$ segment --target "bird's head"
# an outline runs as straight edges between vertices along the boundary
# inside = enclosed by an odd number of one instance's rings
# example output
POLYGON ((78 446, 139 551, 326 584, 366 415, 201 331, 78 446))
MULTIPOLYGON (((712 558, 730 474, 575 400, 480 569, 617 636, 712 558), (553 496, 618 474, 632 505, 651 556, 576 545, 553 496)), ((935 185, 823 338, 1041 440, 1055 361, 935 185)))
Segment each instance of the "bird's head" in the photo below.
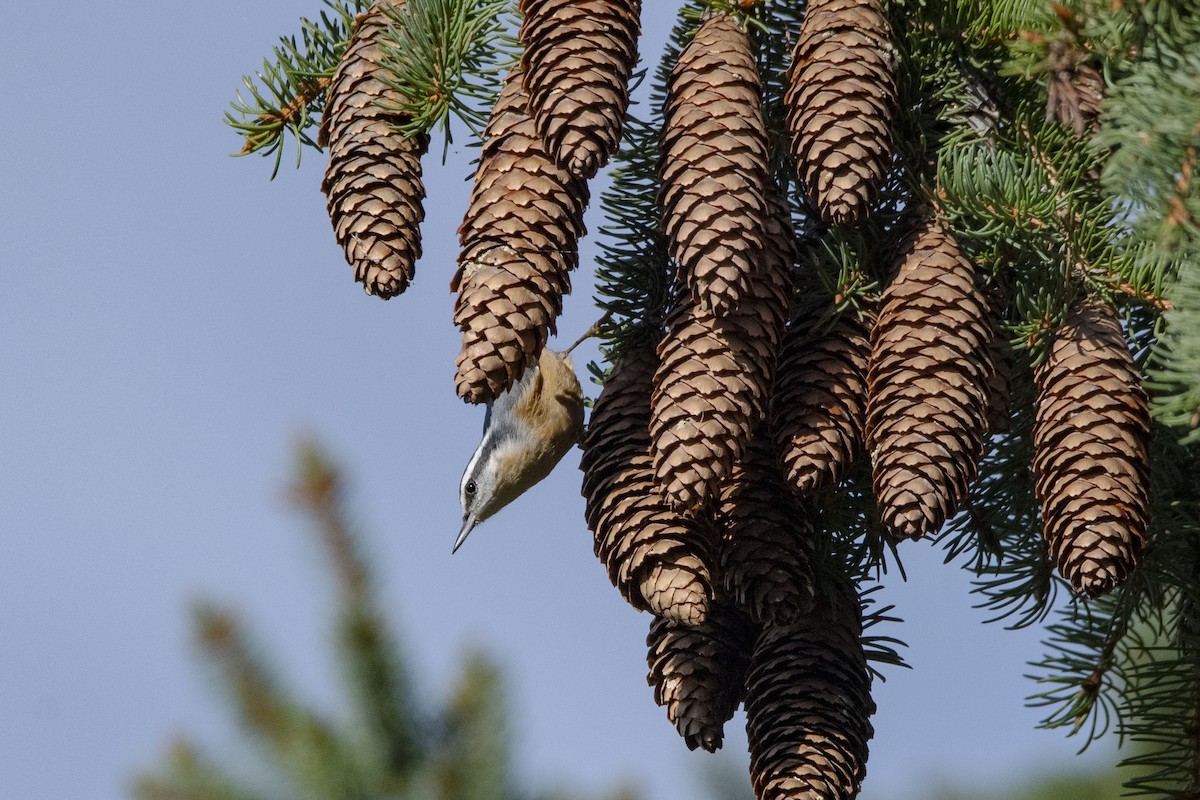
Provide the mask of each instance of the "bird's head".
POLYGON ((517 382, 488 406, 482 441, 467 465, 460 483, 460 500, 463 516, 463 524, 454 546, 454 552, 459 548, 473 529, 545 477, 580 438, 583 430, 583 394, 568 354, 543 349, 537 364, 531 366, 517 382))

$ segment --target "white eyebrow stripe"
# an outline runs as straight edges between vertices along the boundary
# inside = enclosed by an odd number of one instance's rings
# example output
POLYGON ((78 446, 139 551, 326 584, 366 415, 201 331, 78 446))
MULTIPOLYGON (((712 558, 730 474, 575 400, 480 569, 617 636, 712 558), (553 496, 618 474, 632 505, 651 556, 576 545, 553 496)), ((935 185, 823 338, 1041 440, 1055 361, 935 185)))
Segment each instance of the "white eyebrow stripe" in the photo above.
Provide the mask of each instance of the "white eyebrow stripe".
POLYGON ((485 455, 490 453, 494 448, 494 438, 493 431, 486 431, 483 440, 472 456, 468 463, 460 480, 460 500, 465 501, 465 487, 467 482, 474 471, 477 465, 485 455))
POLYGON ((528 388, 538 370, 536 361, 509 390, 503 393, 487 406, 483 439, 468 463, 460 480, 460 502, 466 506, 465 485, 480 463, 485 463, 495 451, 499 442, 512 439, 518 432, 513 415, 513 410, 518 400, 528 388))

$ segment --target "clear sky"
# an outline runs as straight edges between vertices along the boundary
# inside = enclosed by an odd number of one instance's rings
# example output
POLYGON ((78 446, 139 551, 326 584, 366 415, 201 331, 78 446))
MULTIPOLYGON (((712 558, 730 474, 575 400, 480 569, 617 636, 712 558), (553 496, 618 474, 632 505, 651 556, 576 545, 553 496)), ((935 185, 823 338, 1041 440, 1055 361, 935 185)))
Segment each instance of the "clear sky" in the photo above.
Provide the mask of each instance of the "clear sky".
MULTIPOLYGON (((268 0, 86 3, 69 0, 59 4, 11 3, 0 31, 0 348, 0 800, 113 800, 125 796, 132 771, 158 761, 173 731, 191 732, 219 752, 236 753, 231 726, 188 642, 186 603, 201 596, 227 601, 246 614, 298 691, 336 709, 336 665, 329 657, 329 595, 314 542, 283 498, 295 440, 304 433, 317 433, 346 467, 386 604, 398 624, 422 690, 444 692, 465 649, 483 646, 505 667, 514 705, 519 777, 532 786, 607 787, 625 779, 643 787, 647 800, 696 796, 698 768, 708 756, 688 754, 645 684, 644 637, 649 618, 631 611, 608 584, 583 522, 577 451, 547 480, 479 530, 453 559, 459 475, 478 439, 483 413, 456 400, 451 380, 458 342, 448 289, 470 170, 462 148, 441 168, 428 159, 430 196, 417 281, 407 294, 386 303, 362 294, 333 239, 319 187, 324 158, 309 150, 299 171, 286 166, 272 184, 267 161, 228 157, 240 144, 221 116, 240 80, 304 14, 317 14, 322 5, 268 0)), ((877 691, 876 731, 863 798, 915 799, 943 781, 995 787, 1050 768, 1105 762, 1110 747, 1075 760, 1076 741, 1033 729, 1040 714, 1024 707, 1026 662, 1039 656, 1038 632, 1008 633, 971 609, 966 577, 925 544, 907 544, 909 584, 889 586, 885 600, 897 604, 914 671, 893 670, 877 691)), ((559 329, 569 342, 598 316, 590 299, 591 238, 559 329)), ((643 52, 656 53, 678 3, 649 0, 643 52)), ((729 727, 728 754, 744 769, 740 716, 729 727)))

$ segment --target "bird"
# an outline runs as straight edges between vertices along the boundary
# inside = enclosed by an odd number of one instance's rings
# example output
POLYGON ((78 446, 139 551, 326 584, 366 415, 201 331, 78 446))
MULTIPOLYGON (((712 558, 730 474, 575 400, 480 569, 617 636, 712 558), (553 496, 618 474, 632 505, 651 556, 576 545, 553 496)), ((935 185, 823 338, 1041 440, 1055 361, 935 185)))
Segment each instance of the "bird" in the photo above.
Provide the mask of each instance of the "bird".
POLYGON ((463 516, 462 527, 451 552, 457 552, 473 529, 548 475, 569 450, 581 440, 584 428, 584 395, 570 358, 570 351, 591 335, 594 327, 564 352, 543 348, 536 364, 531 365, 514 385, 487 405, 482 440, 469 461, 460 482, 460 500, 463 516))

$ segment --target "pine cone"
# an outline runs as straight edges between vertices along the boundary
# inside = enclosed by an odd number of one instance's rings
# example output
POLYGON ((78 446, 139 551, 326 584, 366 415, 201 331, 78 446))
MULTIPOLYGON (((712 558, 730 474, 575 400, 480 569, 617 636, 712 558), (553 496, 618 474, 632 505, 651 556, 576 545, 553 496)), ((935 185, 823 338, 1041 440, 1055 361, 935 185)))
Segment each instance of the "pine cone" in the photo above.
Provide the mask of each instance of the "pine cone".
POLYGON ((1105 92, 1104 77, 1092 62, 1092 56, 1073 35, 1068 34, 1063 38, 1050 42, 1047 63, 1048 74, 1046 120, 1050 122, 1055 120, 1074 131, 1078 137, 1098 129, 1100 112, 1105 92))
POLYGON ((577 241, 584 233, 583 214, 588 202, 587 184, 551 162, 527 112, 519 65, 510 72, 487 126, 468 210, 459 232, 462 247, 458 271, 450 287, 458 292, 454 320, 463 332, 463 347, 457 361, 456 388, 459 396, 472 403, 490 401, 513 384, 541 352, 561 310, 562 296, 570 290, 569 273, 578 263, 577 241))
POLYGON ((782 199, 772 190, 768 198, 773 211, 764 230, 767 247, 748 283, 748 293, 739 309, 724 316, 693 307, 680 308, 669 323, 669 332, 659 346, 660 363, 655 379, 650 430, 652 438, 656 479, 672 507, 694 512, 709 502, 765 415, 779 347, 791 298, 790 272, 793 254, 791 228, 782 199))
POLYGON ((584 440, 581 467, 584 473, 583 490, 587 523, 594 535, 595 551, 606 568, 610 579, 631 606, 686 625, 697 625, 707 617, 714 591, 710 568, 713 534, 700 524, 679 516, 667 507, 654 486, 649 434, 650 391, 655 367, 653 352, 633 352, 617 363, 594 406, 584 440))
POLYGON ((754 627, 746 618, 727 604, 717 604, 703 623, 691 627, 659 618, 653 620, 647 637, 649 674, 646 681, 655 688, 654 696, 657 704, 666 707, 668 719, 674 724, 691 751, 699 747, 713 753, 722 746, 724 723, 732 717, 744 697, 746 673, 755 636, 754 627))
POLYGON ((873 311, 862 320, 854 310, 843 312, 830 329, 820 334, 814 334, 812 325, 794 323, 783 341, 776 384, 771 402, 772 430, 789 485, 798 493, 805 495, 829 491, 842 480, 848 467, 863 449, 867 393, 867 369, 870 352, 870 329, 874 322, 873 311))
POLYGON ((330 159, 321 187, 327 198, 327 207, 337 240, 367 293, 388 299, 405 291, 414 276, 414 264, 421 254, 419 226, 424 217, 423 202, 425 192, 421 177, 421 159, 430 141, 425 133, 408 137, 395 129, 411 120, 396 110, 406 99, 378 77, 381 54, 377 41, 389 24, 384 8, 404 6, 405 0, 375 3, 359 18, 355 33, 333 76, 319 134, 319 143, 330 148, 330 159))
POLYGON ((981 456, 987 409, 987 384, 993 369, 988 341, 992 335, 986 301, 975 286, 973 265, 963 256, 950 232, 934 219, 921 220, 899 250, 896 276, 883 294, 883 304, 872 337, 867 425, 868 443, 873 463, 873 484, 883 524, 896 536, 916 539, 936 531, 957 510, 976 471, 981 456))
POLYGON ((993 434, 1009 432, 1011 426, 1011 416, 1009 384, 1011 380, 1014 367, 1014 353, 1011 343, 1004 337, 998 316, 994 312, 991 317, 992 331, 989 347, 994 368, 987 382, 987 432, 993 434))
POLYGON ((522 58, 525 87, 529 97, 529 108, 538 132, 555 162, 583 180, 593 177, 617 149, 629 101, 628 82, 637 61, 637 39, 640 32, 640 0, 521 0, 520 8, 525 17, 519 35, 525 49, 522 58))
POLYGON ((752 440, 722 487, 716 509, 716 523, 722 534, 719 563, 726 594, 757 623, 768 625, 788 625, 812 608, 814 594, 812 565, 814 531, 803 510, 790 494, 777 465, 774 449, 762 434, 752 440))
POLYGON ((827 223, 852 225, 866 218, 892 157, 890 123, 897 95, 894 74, 896 54, 891 42, 892 32, 879 0, 818 0, 809 3, 792 56, 785 99, 793 153, 810 198, 827 223))
POLYGON ((735 18, 724 14, 712 14, 705 19, 696 35, 680 55, 668 81, 659 169, 662 185, 659 202, 671 258, 679 264, 681 282, 687 287, 692 305, 720 316, 737 308, 748 293, 756 257, 763 247, 764 219, 769 213, 764 194, 769 177, 768 145, 760 104, 760 83, 749 41, 735 18))
POLYGON ((874 734, 869 719, 876 707, 870 695, 870 678, 861 642, 861 617, 856 598, 850 597, 834 603, 822 602, 816 610, 787 627, 769 627, 762 632, 754 649, 747 679, 746 709, 752 781, 758 800, 847 800, 856 796, 864 778, 868 753, 867 742, 874 734))
POLYGON ((1062 327, 1055 333, 1048 358, 1034 371, 1038 393, 1033 436, 1035 489, 1041 508, 1044 534, 1062 576, 1070 582, 1075 591, 1095 598, 1124 583, 1144 552, 1149 511, 1149 416, 1146 395, 1112 305, 1098 298, 1084 298, 1075 305, 1062 327))

